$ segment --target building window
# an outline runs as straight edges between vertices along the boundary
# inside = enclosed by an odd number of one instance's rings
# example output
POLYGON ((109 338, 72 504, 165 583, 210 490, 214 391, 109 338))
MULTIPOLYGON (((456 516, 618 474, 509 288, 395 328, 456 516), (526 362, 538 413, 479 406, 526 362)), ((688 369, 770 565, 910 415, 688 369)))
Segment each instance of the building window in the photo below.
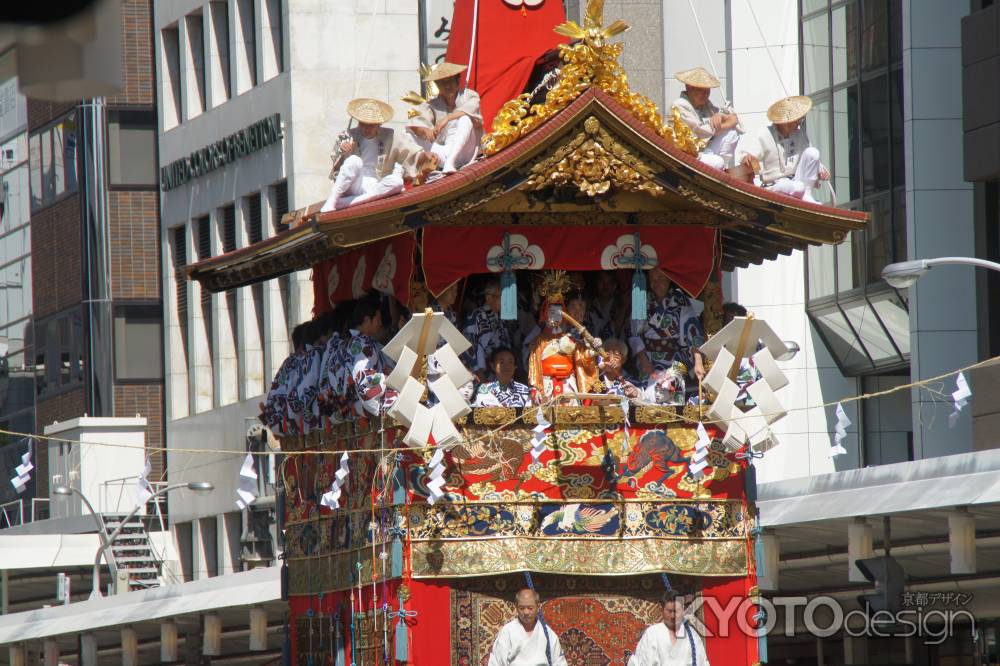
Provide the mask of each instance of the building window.
POLYGON ((231 204, 221 209, 221 214, 223 230, 222 236, 223 246, 223 253, 235 252, 237 243, 236 232, 236 224, 235 205, 231 204))
POLYGON ((264 25, 262 35, 264 42, 263 80, 268 80, 284 71, 283 52, 283 35, 282 0, 262 0, 262 7, 264 25))
POLYGON ((116 380, 135 380, 155 381, 163 379, 162 324, 162 311, 159 304, 121 304, 114 307, 114 323, 115 373, 116 380))
POLYGON ((108 154, 109 181, 111 186, 130 186, 157 187, 157 161, 155 112, 138 110, 110 110, 108 114, 108 154))
POLYGON ((82 385, 83 377, 83 350, 82 317, 79 307, 35 322, 34 331, 36 336, 35 350, 36 392, 40 399, 82 385))
POLYGON ((187 242, 186 229, 183 225, 172 229, 173 238, 172 247, 177 318, 180 331, 180 335, 185 362, 188 357, 188 286, 184 271, 187 264, 187 242))
POLYGON ((77 191, 77 141, 76 112, 72 111, 54 124, 32 135, 29 139, 29 164, 31 172, 32 213, 50 205, 63 196, 77 191))
POLYGON ((167 130, 179 125, 181 118, 181 79, 180 56, 180 34, 177 24, 161 30, 161 107, 163 115, 163 129, 167 130))
POLYGON ((257 85, 256 38, 257 29, 255 11, 255 0, 236 0, 237 18, 237 63, 238 83, 237 87, 239 94, 257 85))
POLYGON ((212 26, 211 43, 214 57, 210 59, 211 65, 213 93, 213 105, 217 105, 228 99, 231 95, 230 80, 229 21, 229 11, 227 2, 212 1, 209 5, 212 26))
POLYGON ((868 212, 873 220, 867 229, 853 233, 839 246, 807 249, 807 308, 810 318, 845 374, 867 374, 905 367, 909 360, 908 325, 898 326, 898 316, 906 316, 905 294, 897 293, 881 280, 881 271, 887 264, 906 259, 905 192, 902 129, 902 64, 894 49, 901 43, 900 0, 849 0, 831 5, 823 0, 801 1, 801 83, 806 93, 812 96, 815 104, 805 120, 809 134, 832 174, 831 191, 822 193, 825 202, 868 212))
POLYGON ((205 88, 205 69, 204 24, 202 12, 198 11, 189 15, 185 18, 189 66, 187 68, 187 76, 185 80, 185 88, 187 103, 187 119, 196 116, 205 110, 206 93, 205 88))
POLYGON ((255 193, 247 197, 247 226, 246 233, 250 244, 254 244, 260 242, 263 238, 262 215, 261 194, 255 193))

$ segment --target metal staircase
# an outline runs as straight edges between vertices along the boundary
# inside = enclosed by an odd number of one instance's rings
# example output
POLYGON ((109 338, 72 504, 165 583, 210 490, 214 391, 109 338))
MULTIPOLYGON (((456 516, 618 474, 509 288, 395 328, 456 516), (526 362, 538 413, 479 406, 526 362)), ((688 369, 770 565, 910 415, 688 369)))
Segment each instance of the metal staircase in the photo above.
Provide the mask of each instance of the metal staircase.
MULTIPOLYGON (((132 516, 115 538, 107 552, 108 565, 112 575, 112 581, 116 580, 119 571, 128 572, 128 590, 133 591, 159 587, 162 562, 157 556, 152 546, 144 524, 140 516, 132 516)), ((103 514, 103 519, 108 535, 120 527, 127 514, 103 514)))

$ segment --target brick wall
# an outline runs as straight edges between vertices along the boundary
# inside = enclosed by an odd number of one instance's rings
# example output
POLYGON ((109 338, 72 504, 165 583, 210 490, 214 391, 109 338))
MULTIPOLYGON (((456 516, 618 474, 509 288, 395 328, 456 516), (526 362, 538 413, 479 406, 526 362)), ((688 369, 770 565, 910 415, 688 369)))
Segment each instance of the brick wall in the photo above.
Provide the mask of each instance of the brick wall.
MULTIPOLYGON (((163 433, 163 386, 159 384, 120 384, 115 386, 115 416, 124 418, 139 415, 147 418, 146 445, 152 449, 163 447, 164 438, 163 433)), ((150 479, 156 481, 165 480, 165 452, 153 450, 150 454, 151 460, 151 472, 150 479)))
MULTIPOLYGON (((85 409, 85 400, 83 387, 46 399, 38 400, 36 406, 36 432, 43 433, 45 427, 57 421, 64 422, 84 415, 85 409)), ((49 497, 49 487, 48 456, 39 450, 35 463, 36 467, 36 497, 49 497)))
POLYGON ((30 225, 31 233, 31 243, 34 316, 36 320, 81 302, 83 296, 82 283, 82 262, 79 197, 73 195, 32 216, 30 225))
POLYGON ((160 245, 158 207, 158 193, 154 191, 111 191, 109 195, 109 216, 111 251, 112 291, 114 299, 137 299, 156 300, 160 298, 160 245))
POLYGON ((155 105, 153 58, 152 25, 152 0, 122 0, 123 42, 122 74, 123 88, 120 94, 108 98, 109 105, 155 105))
POLYGON ((29 131, 33 131, 37 128, 47 124, 53 120, 60 117, 73 109, 79 102, 53 102, 28 98, 27 101, 27 110, 29 131))

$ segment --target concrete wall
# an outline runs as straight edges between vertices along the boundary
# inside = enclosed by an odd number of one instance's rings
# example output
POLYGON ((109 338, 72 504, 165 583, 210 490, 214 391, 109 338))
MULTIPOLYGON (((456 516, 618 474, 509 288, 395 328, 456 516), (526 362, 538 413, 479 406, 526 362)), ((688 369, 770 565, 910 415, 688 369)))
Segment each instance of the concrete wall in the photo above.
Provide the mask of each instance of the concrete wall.
MULTIPOLYGON (((972 184, 963 180, 961 18, 969 12, 968 0, 944 3, 929 0, 915 0, 903 3, 904 129, 908 257, 974 256, 975 244, 972 184)), ((978 353, 975 273, 968 267, 944 267, 933 270, 909 290, 912 380, 928 378, 974 362, 978 353)), ((914 389, 912 395, 914 450, 917 459, 971 451, 971 421, 967 414, 950 430, 947 417, 953 407, 928 392, 914 389)), ((942 387, 948 394, 955 389, 953 378, 942 387)))

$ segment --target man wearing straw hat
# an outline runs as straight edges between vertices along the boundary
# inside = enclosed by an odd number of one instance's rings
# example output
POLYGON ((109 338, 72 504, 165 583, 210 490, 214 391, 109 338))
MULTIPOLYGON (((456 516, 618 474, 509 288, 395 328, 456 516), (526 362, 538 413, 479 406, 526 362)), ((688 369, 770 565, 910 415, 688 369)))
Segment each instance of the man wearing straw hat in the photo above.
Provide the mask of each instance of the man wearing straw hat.
POLYGON ((451 173, 470 163, 476 156, 483 133, 483 121, 480 109, 480 97, 475 91, 464 87, 460 76, 468 67, 444 61, 426 70, 423 76, 423 82, 435 84, 437 95, 416 107, 414 116, 407 127, 422 147, 436 155, 441 172, 451 173))
POLYGON ((774 191, 814 203, 812 189, 818 186, 820 180, 829 180, 830 174, 821 164, 819 150, 812 146, 801 121, 812 107, 812 100, 807 96, 794 96, 779 100, 769 107, 766 115, 773 124, 761 130, 755 139, 747 141, 740 159, 741 164, 759 173, 761 185, 774 191))
POLYGON ((342 135, 331 156, 333 162, 330 177, 334 182, 330 196, 322 208, 323 212, 386 197, 402 191, 405 177, 414 178, 418 167, 425 157, 422 150, 406 133, 383 127, 393 116, 393 108, 387 103, 377 99, 357 98, 348 103, 347 113, 359 123, 357 127, 349 129, 342 135))
POLYGON ((677 72, 674 77, 687 87, 673 103, 672 108, 679 111, 681 119, 692 131, 698 139, 707 140, 707 144, 699 154, 700 161, 714 168, 722 170, 731 164, 742 129, 737 114, 719 110, 709 99, 711 89, 721 86, 719 80, 703 68, 699 67, 693 69, 677 72))

